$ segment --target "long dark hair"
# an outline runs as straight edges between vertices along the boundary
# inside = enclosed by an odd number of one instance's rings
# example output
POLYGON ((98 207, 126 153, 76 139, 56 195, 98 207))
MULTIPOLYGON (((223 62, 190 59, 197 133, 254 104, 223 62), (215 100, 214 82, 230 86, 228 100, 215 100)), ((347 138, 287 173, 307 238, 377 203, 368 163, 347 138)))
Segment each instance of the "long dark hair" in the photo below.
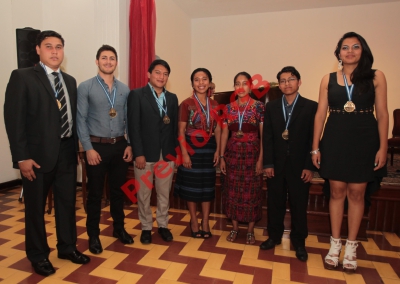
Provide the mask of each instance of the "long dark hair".
POLYGON ((208 69, 204 68, 198 68, 196 69, 192 72, 192 73, 190 77, 190 79, 193 85, 193 83, 194 77, 196 73, 200 72, 204 72, 207 76, 211 84, 212 80, 212 76, 211 73, 208 69))
POLYGON ((356 68, 350 76, 352 82, 358 86, 359 94, 370 90, 373 86, 372 80, 374 79, 375 73, 372 67, 374 60, 372 53, 365 39, 360 35, 354 32, 348 32, 342 36, 338 43, 334 53, 337 59, 340 60, 339 54, 344 40, 348 38, 357 38, 362 46, 362 50, 361 57, 356 68))

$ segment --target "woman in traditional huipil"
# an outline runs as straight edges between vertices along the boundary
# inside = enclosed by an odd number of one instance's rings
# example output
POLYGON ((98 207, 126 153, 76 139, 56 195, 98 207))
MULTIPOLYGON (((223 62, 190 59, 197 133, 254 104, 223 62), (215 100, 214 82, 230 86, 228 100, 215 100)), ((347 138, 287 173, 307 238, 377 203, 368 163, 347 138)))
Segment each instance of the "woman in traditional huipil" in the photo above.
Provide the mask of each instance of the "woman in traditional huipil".
POLYGON ((224 210, 228 218, 232 220, 233 228, 227 237, 227 241, 234 242, 239 232, 238 222, 248 222, 248 228, 246 238, 246 244, 255 244, 254 228, 255 222, 262 217, 262 199, 263 195, 262 186, 263 177, 262 172, 263 163, 262 162, 263 152, 261 139, 262 135, 262 125, 264 118, 264 104, 251 98, 250 96, 252 83, 250 74, 244 72, 240 72, 235 76, 234 81, 235 92, 239 98, 226 106, 224 113, 224 123, 222 127, 221 146, 221 153, 223 153, 220 162, 221 172, 226 175, 222 186, 223 190, 223 202, 224 210), (231 135, 229 139, 229 131, 231 135))
POLYGON ((345 199, 348 199, 348 238, 346 242, 343 264, 344 271, 353 272, 357 269, 356 249, 358 245, 356 239, 364 211, 364 197, 371 192, 366 191, 367 183, 372 183, 376 177, 383 177, 386 172, 387 142, 388 128, 387 89, 385 76, 381 71, 372 69, 373 57, 369 47, 364 38, 353 32, 348 32, 339 41, 335 51, 335 55, 339 61, 339 71, 328 74, 323 77, 320 88, 318 108, 315 118, 312 158, 314 165, 320 169, 320 175, 329 181, 330 191, 330 198, 329 205, 332 235, 330 240, 331 246, 329 252, 325 258, 325 268, 334 269, 338 267, 340 254, 342 247, 340 230, 343 218, 345 199), (329 110, 329 116, 324 129, 324 124, 329 110), (320 143, 323 128, 324 130, 323 137, 320 143))
POLYGON ((215 197, 216 166, 219 161, 221 128, 218 122, 218 112, 217 114, 218 103, 210 98, 211 91, 210 86, 212 79, 211 73, 206 68, 198 68, 191 73, 191 79, 193 90, 193 95, 182 102, 179 108, 178 138, 182 154, 182 164, 178 169, 174 190, 174 195, 186 200, 191 218, 190 224, 191 234, 193 238, 210 238, 212 235, 209 223, 210 203, 215 197), (196 211, 197 203, 201 203, 202 213, 201 229, 200 231, 196 211))

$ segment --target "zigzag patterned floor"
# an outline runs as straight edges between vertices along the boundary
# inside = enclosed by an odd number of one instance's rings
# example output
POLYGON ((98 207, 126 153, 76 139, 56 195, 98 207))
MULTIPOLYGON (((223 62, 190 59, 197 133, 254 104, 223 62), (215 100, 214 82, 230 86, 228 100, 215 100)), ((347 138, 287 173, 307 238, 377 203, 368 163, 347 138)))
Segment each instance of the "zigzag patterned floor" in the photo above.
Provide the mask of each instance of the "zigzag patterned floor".
POLYGON ((258 245, 266 239, 265 232, 256 229, 256 245, 245 245, 245 228, 234 244, 225 240, 230 228, 223 215, 212 215, 210 224, 214 236, 209 240, 190 238, 189 217, 187 211, 179 210, 170 210, 170 222, 169 226, 174 237, 174 242, 165 243, 153 228, 153 244, 144 246, 140 242, 140 223, 138 219, 136 204, 125 208, 126 218, 126 229, 135 239, 134 245, 124 245, 112 237, 112 223, 108 206, 103 208, 100 236, 104 250, 102 254, 94 256, 88 250, 87 236, 85 228, 86 215, 83 209, 82 200, 78 191, 77 209, 78 249, 91 256, 91 262, 86 265, 78 265, 57 258, 55 248, 56 244, 54 210, 51 215, 46 214, 48 239, 51 250, 50 259, 56 269, 56 274, 46 278, 35 274, 24 253, 24 205, 18 202, 20 189, 16 188, 0 194, 0 283, 143 283, 147 284, 156 283, 226 284, 267 283, 307 283, 330 284, 348 283, 355 284, 361 283, 374 284, 380 283, 391 284, 400 284, 400 238, 394 233, 369 232, 368 242, 362 242, 358 249, 359 268, 355 274, 349 275, 339 271, 328 271, 323 268, 323 259, 329 248, 329 239, 311 235, 307 238, 306 245, 310 257, 306 264, 298 261, 286 235, 281 245, 270 251, 260 251, 258 245))

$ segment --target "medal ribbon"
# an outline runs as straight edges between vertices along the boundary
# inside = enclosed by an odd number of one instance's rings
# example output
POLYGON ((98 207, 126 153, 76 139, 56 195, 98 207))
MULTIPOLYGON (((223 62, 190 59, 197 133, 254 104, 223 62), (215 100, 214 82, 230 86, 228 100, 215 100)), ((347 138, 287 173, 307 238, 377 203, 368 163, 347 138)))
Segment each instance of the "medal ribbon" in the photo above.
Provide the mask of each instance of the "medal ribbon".
POLYGON ((165 93, 164 96, 165 108, 163 106, 159 101, 157 95, 156 96, 155 91, 152 86, 150 86, 150 83, 149 85, 150 87, 151 89, 156 102, 160 110, 161 109, 163 112, 164 110, 165 116, 169 116, 167 114, 167 107, 165 93))
MULTIPOLYGON (((55 96, 58 100, 58 96, 59 92, 55 89, 54 83, 53 81, 49 79, 49 81, 53 90, 55 94, 55 96)), ((41 62, 39 62, 43 69, 44 69, 46 73, 47 75, 47 71, 45 65, 41 62)), ((57 75, 62 77, 61 72, 58 72, 59 75, 57 75)))
POLYGON ((286 123, 285 130, 287 130, 291 119, 291 115, 293 112, 294 108, 299 96, 299 93, 297 93, 296 97, 293 103, 292 110, 288 115, 288 118, 286 118, 286 114, 284 100, 284 96, 282 96, 282 106, 284 118, 286 123))
POLYGON ((352 101, 352 95, 354 87, 354 85, 353 83, 351 87, 349 87, 347 79, 345 74, 343 73, 342 73, 346 89, 348 97, 348 101, 352 101))
POLYGON ((206 97, 206 111, 204 108, 197 96, 195 92, 193 94, 198 103, 206 117, 207 123, 207 128, 210 128, 210 118, 209 103, 209 99, 210 98, 206 97))
POLYGON ((238 113, 239 127, 239 131, 241 131, 242 127, 243 120, 244 118, 244 114, 246 110, 250 100, 250 96, 249 98, 242 113, 240 113, 239 104, 239 98, 237 102, 238 106, 238 113))
POLYGON ((109 93, 105 88, 101 82, 99 78, 99 75, 97 75, 96 78, 101 86, 109 101, 112 109, 113 108, 114 108, 115 101, 116 95, 116 88, 114 88, 113 96, 113 100, 111 102, 111 99, 109 93))

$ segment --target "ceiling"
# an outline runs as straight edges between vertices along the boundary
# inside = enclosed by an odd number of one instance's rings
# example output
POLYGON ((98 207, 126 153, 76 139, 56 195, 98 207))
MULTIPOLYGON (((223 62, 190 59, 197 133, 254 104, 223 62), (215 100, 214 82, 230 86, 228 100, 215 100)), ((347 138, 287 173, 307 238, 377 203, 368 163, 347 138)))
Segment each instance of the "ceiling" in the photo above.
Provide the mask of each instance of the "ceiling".
POLYGON ((399 2, 400 0, 172 0, 192 19, 198 18, 215 17, 259 13, 307 9, 357 5, 390 2, 399 2))

